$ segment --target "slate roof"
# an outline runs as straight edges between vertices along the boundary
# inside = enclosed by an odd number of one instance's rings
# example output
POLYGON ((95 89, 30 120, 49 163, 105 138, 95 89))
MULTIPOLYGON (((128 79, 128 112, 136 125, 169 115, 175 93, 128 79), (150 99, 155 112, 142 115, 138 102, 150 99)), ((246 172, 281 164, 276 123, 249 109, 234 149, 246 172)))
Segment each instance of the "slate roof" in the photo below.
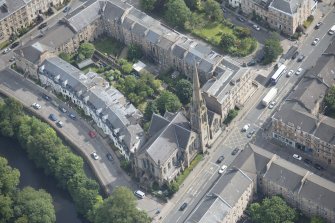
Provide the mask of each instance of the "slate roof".
POLYGON ((6 7, 7 5, 7 9, 6 11, 4 6, 0 7, 0 21, 4 19, 12 14, 23 7, 27 5, 27 3, 31 0, 24 1, 26 0, 6 0, 5 3, 6 7))
POLYGON ((42 44, 38 42, 35 43, 18 49, 14 51, 15 53, 24 57, 24 58, 32 63, 37 65, 40 59, 41 54, 47 51, 52 51, 49 47, 45 46, 42 44))
POLYGON ((132 6, 127 3, 121 1, 115 0, 109 0, 105 1, 106 4, 103 11, 103 16, 106 20, 111 21, 119 21, 126 10, 132 7, 132 6))
POLYGON ((191 136, 191 129, 186 118, 178 111, 170 121, 168 119, 156 114, 153 114, 151 124, 149 130, 149 135, 151 136, 146 144, 141 149, 142 152, 146 151, 155 163, 158 164, 159 162, 164 163, 168 160, 171 155, 178 150, 185 149, 189 140, 191 136))
POLYGON ((49 29, 47 35, 44 36, 37 41, 44 45, 45 45, 55 50, 66 43, 72 38, 76 35, 74 31, 67 26, 63 25, 57 25, 59 26, 55 26, 49 29))
POLYGON ((275 9, 283 12, 287 14, 292 15, 297 12, 297 10, 303 2, 305 0, 274 0, 270 3, 269 7, 271 7, 275 9))

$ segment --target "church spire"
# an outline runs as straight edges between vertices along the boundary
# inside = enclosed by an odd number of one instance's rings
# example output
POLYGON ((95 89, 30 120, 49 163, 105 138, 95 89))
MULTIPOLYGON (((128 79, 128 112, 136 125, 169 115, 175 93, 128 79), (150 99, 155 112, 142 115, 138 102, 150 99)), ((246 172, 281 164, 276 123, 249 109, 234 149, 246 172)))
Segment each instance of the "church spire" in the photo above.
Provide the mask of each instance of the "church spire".
POLYGON ((193 73, 193 92, 191 108, 191 124, 192 130, 198 134, 198 142, 197 147, 203 152, 207 151, 206 150, 206 145, 208 144, 209 138, 209 128, 208 121, 207 108, 201 94, 201 90, 200 85, 197 68, 197 64, 195 62, 193 73))

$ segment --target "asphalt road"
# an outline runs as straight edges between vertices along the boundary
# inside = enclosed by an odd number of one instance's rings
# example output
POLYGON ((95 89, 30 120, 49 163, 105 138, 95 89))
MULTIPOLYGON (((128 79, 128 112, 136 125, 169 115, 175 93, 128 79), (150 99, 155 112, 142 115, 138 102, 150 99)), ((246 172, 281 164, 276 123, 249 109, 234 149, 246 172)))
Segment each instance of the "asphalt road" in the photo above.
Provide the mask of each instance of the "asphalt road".
MULTIPOLYGON (((271 151, 280 153, 281 157, 286 157, 287 159, 305 167, 307 164, 292 158, 293 153, 301 153, 296 151, 281 149, 278 151, 278 146, 273 145, 268 147, 264 145, 269 145, 268 135, 263 134, 263 125, 266 121, 276 110, 280 103, 292 89, 294 85, 298 82, 304 73, 297 75, 293 74, 289 79, 284 74, 276 85, 279 91, 276 97, 277 105, 272 109, 266 108, 260 105, 260 101, 268 92, 270 87, 261 86, 243 110, 241 116, 231 124, 232 129, 227 136, 217 143, 217 145, 212 146, 213 150, 210 154, 211 159, 202 167, 201 171, 194 176, 193 183, 187 185, 186 192, 175 199, 171 209, 163 220, 168 223, 184 222, 202 198, 215 183, 219 177, 218 170, 222 164, 229 166, 235 157, 231 155, 231 151, 236 147, 242 148, 251 140, 255 140, 246 137, 246 133, 241 132, 242 127, 247 123, 251 124, 250 130, 255 128, 257 137, 257 144, 269 149, 271 151), (224 155, 226 158, 219 166, 215 162, 220 155, 224 155), (188 207, 183 212, 178 209, 184 202, 188 203, 188 207)), ((300 66, 305 71, 315 64, 317 60, 330 43, 335 37, 327 34, 328 30, 335 22, 335 9, 323 19, 323 24, 318 30, 314 30, 307 35, 303 43, 298 43, 292 42, 292 45, 297 44, 299 52, 306 56, 305 60, 298 62, 294 60, 286 62, 287 70, 297 70, 300 66), (316 37, 320 38, 320 42, 315 46, 310 45, 316 37)), ((314 172, 324 176, 328 174, 319 172, 309 166, 314 172)), ((268 76, 269 79, 275 71, 271 71, 268 76)))

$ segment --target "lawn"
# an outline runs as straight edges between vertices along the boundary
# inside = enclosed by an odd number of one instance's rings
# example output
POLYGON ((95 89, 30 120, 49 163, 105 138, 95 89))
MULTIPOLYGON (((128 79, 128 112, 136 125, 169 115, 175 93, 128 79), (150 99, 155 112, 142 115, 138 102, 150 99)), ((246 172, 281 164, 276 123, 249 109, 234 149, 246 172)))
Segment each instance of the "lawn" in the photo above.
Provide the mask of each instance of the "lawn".
POLYGON ((204 39, 217 46, 219 45, 221 39, 221 35, 224 33, 233 33, 233 30, 225 26, 221 23, 216 23, 218 22, 213 23, 211 22, 200 28, 195 28, 192 32, 196 35, 204 39))
POLYGON ((3 49, 9 45, 11 43, 7 40, 5 41, 0 43, 0 50, 3 49))
POLYGON ((203 159, 203 155, 201 154, 197 154, 197 155, 192 162, 191 162, 189 167, 184 170, 182 174, 177 177, 176 182, 179 186, 183 183, 186 178, 199 162, 203 159))
POLYGON ((101 52, 109 55, 110 54, 115 56, 119 56, 124 46, 123 44, 122 44, 118 41, 112 38, 108 37, 101 39, 93 43, 96 49, 101 52))

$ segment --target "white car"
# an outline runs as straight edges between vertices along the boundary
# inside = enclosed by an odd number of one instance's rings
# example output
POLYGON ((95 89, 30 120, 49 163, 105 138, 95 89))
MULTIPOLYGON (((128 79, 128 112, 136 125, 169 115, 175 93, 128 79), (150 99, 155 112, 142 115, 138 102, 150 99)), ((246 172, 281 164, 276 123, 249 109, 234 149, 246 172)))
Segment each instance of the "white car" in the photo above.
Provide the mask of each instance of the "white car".
POLYGON ((258 25, 254 24, 253 27, 255 30, 259 31, 260 29, 260 27, 258 25))
POLYGON ((247 124, 243 126, 242 131, 243 132, 245 132, 249 129, 250 125, 251 124, 247 124))
POLYGON ((38 110, 39 109, 41 109, 41 105, 38 104, 38 103, 34 103, 33 102, 32 107, 38 110))
POLYGON ((92 152, 94 153, 91 153, 91 155, 94 160, 97 160, 101 157, 98 156, 96 152, 92 152))
POLYGON ((3 54, 4 54, 8 53, 11 49, 10 48, 6 48, 3 52, 3 54))
POLYGON ((293 154, 293 158, 297 159, 298 160, 302 160, 302 157, 296 154, 293 154))
POLYGON ((222 174, 227 168, 227 166, 226 165, 222 165, 218 172, 220 174, 222 174))
POLYGON ((285 75, 288 77, 290 77, 294 72, 295 71, 291 70, 285 75))
POLYGON ((319 38, 315 38, 313 42, 312 43, 313 46, 317 45, 320 40, 319 38))
POLYGON ((268 108, 271 109, 276 105, 276 101, 271 101, 269 104, 268 108))
POLYGON ((295 74, 298 75, 302 73, 303 69, 301 67, 299 68, 298 69, 295 74))

